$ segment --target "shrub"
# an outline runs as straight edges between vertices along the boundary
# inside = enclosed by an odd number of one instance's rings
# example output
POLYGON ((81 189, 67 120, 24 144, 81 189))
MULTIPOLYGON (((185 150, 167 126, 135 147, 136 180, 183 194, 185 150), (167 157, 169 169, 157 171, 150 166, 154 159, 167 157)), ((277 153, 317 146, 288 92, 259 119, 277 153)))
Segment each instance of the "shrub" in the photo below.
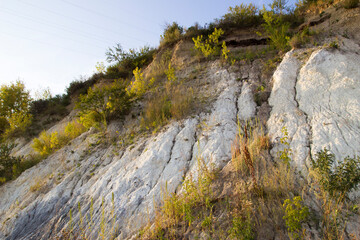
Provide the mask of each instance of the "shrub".
POLYGON ((20 163, 22 159, 22 157, 17 157, 11 156, 11 152, 12 150, 15 146, 15 144, 3 143, 1 143, 0 146, 0 184, 12 179, 15 177, 14 170, 16 170, 16 165, 17 167, 20 163))
POLYGON ((143 74, 139 68, 137 66, 133 71, 134 76, 135 80, 126 88, 126 91, 129 96, 133 96, 140 97, 152 86, 155 80, 156 79, 152 78, 148 81, 145 80, 143 74))
POLYGON ((95 66, 97 73, 102 74, 106 73, 105 72, 105 68, 106 70, 104 63, 102 62, 97 62, 95 66))
POLYGON ((197 38, 194 38, 192 39, 195 45, 195 49, 199 51, 201 53, 206 57, 219 54, 220 47, 219 46, 219 39, 224 33, 224 31, 220 28, 221 29, 216 29, 216 27, 214 31, 212 34, 208 35, 208 40, 207 38, 204 42, 203 37, 203 35, 197 36, 197 38))
POLYGON ((135 68, 141 68, 146 66, 153 60, 154 54, 156 50, 147 46, 140 48, 139 50, 135 49, 131 49, 127 52, 123 50, 120 44, 117 44, 114 48, 109 48, 106 53, 107 61, 111 63, 116 63, 109 66, 106 70, 105 76, 108 78, 127 78, 131 76, 135 68))
POLYGON ((345 9, 349 9, 356 8, 358 6, 359 2, 359 0, 345 0, 343 4, 343 5, 345 9))
MULTIPOLYGON (((290 37, 289 36, 289 30, 290 24, 286 22, 284 22, 280 16, 274 13, 274 11, 267 11, 264 7, 262 15, 265 23, 263 24, 262 25, 265 31, 265 34, 269 37, 270 41, 270 44, 280 51, 284 51, 288 50, 290 37)), ((257 34, 262 35, 262 32, 257 34)))
POLYGON ((168 82, 173 83, 177 80, 177 77, 175 75, 175 67, 174 69, 171 65, 171 63, 169 63, 168 68, 169 69, 165 70, 165 74, 166 74, 168 82))
POLYGON ((71 140, 75 138, 84 132, 85 132, 86 128, 85 126, 81 124, 76 120, 73 121, 68 123, 65 128, 64 131, 65 137, 69 140, 71 140))
POLYGON ((92 77, 86 80, 86 78, 81 76, 80 77, 80 78, 73 81, 72 81, 66 89, 66 92, 69 97, 72 96, 79 94, 85 94, 88 88, 92 86, 96 83, 97 79, 99 79, 102 74, 94 74, 92 77))
POLYGON ((160 52, 157 55, 157 56, 152 63, 149 73, 146 76, 147 79, 156 78, 154 79, 159 79, 165 76, 165 71, 166 71, 169 64, 171 64, 171 60, 173 52, 173 50, 169 48, 168 49, 164 49, 160 52))
POLYGON ((292 199, 286 199, 284 202, 283 206, 285 209, 285 215, 283 218, 285 219, 287 228, 289 233, 290 233, 291 239, 302 239, 301 235, 302 223, 306 221, 309 215, 309 211, 308 207, 302 205, 302 198, 299 196, 297 196, 292 199))
POLYGON ((312 34, 307 26, 305 29, 300 32, 296 34, 290 39, 289 43, 291 47, 297 49, 295 48, 300 48, 302 45, 308 43, 310 39, 310 37, 313 33, 312 34))
POLYGON ((228 55, 230 52, 227 47, 225 41, 223 41, 222 44, 222 56, 226 62, 226 60, 227 60, 229 56, 228 55))
POLYGON ((79 114, 80 118, 80 123, 87 127, 91 127, 87 124, 90 122, 96 123, 99 126, 106 128, 108 121, 113 117, 119 117, 127 111, 130 107, 130 98, 126 91, 126 87, 125 83, 119 80, 117 80, 111 84, 106 85, 102 87, 97 86, 88 89, 87 95, 80 95, 79 99, 76 104, 76 108, 80 110, 79 114))
POLYGON ((213 29, 208 29, 205 24, 205 27, 200 26, 199 23, 195 23, 194 25, 186 29, 184 36, 185 39, 192 39, 194 37, 201 35, 207 35, 211 33, 213 29))
POLYGON ((38 138, 34 138, 32 146, 35 151, 43 158, 47 157, 49 155, 55 151, 61 148, 65 145, 70 141, 78 136, 87 129, 75 119, 74 121, 70 122, 65 126, 64 131, 60 133, 56 131, 51 133, 44 131, 41 132, 38 138))
POLYGON ((237 5, 234 7, 229 7, 228 12, 218 21, 220 26, 224 28, 227 27, 247 27, 252 26, 259 23, 260 21, 260 16, 258 15, 259 11, 258 7, 252 4, 251 3, 247 5, 242 3, 243 4, 237 5))
POLYGON ((17 133, 22 132, 31 124, 32 115, 29 113, 30 109, 30 105, 31 99, 29 92, 25 90, 25 85, 20 81, 16 81, 18 82, 12 83, 8 86, 2 85, 0 89, 0 117, 2 117, 2 126, 0 126, 0 131, 2 131, 4 136, 10 136, 17 133))
POLYGON ((239 214, 239 213, 234 216, 232 222, 232 226, 229 232, 232 239, 246 240, 250 240, 255 239, 255 234, 254 230, 255 224, 252 218, 250 209, 245 209, 245 214, 246 215, 242 216, 244 214, 239 214))
POLYGON ((314 170, 317 174, 316 179, 321 187, 323 189, 333 198, 338 198, 343 196, 347 197, 350 192, 354 190, 358 189, 360 181, 360 158, 358 157, 351 158, 347 157, 341 162, 338 165, 334 166, 335 160, 335 155, 330 152, 326 148, 316 154, 316 159, 311 159, 311 165, 314 170))
POLYGON ((178 41, 181 37, 183 33, 183 27, 179 26, 178 23, 174 22, 170 25, 171 24, 166 24, 166 26, 164 30, 163 35, 160 36, 160 46, 169 45, 170 45, 178 41))
POLYGON ((39 136, 39 138, 35 138, 32 145, 33 149, 40 154, 40 156, 44 158, 49 155, 57 149, 61 148, 63 146, 64 140, 63 138, 59 136, 58 132, 48 133, 44 130, 39 136))

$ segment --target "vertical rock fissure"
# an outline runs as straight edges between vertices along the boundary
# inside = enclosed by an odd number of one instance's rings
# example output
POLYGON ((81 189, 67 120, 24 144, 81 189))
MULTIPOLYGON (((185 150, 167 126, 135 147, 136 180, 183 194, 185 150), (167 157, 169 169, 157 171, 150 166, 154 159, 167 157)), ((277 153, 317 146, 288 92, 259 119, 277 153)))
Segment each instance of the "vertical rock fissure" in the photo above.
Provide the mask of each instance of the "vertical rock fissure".
MULTIPOLYGON (((302 110, 299 102, 297 98, 298 97, 297 90, 297 84, 299 80, 301 67, 300 67, 297 69, 295 82, 294 87, 294 100, 297 105, 297 109, 304 115, 306 124, 308 128, 307 135, 306 143, 307 143, 306 147, 309 149, 309 153, 308 155, 311 160, 312 158, 312 149, 311 144, 313 137, 313 132, 311 122, 307 113, 303 110, 302 110)), ((308 170, 309 166, 307 166, 306 162, 306 158, 305 161, 304 167, 308 170)))

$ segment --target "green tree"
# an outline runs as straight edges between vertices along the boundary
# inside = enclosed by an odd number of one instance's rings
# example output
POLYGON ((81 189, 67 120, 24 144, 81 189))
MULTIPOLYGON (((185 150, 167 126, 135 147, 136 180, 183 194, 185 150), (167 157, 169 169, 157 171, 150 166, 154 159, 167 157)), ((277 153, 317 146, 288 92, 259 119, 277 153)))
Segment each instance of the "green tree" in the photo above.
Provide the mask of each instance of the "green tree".
POLYGON ((3 133, 3 136, 8 136, 13 134, 19 131, 24 131, 31 122, 30 106, 31 98, 29 92, 25 90, 25 85, 19 80, 9 85, 2 85, 0 89, 0 133, 3 133))
POLYGON ((183 27, 182 27, 175 22, 171 23, 173 24, 166 24, 163 35, 160 36, 160 44, 161 46, 174 43, 179 40, 184 31, 183 27))
MULTIPOLYGON (((270 44, 274 46, 277 50, 284 51, 288 50, 289 46, 290 34, 289 32, 290 24, 282 20, 281 15, 276 13, 275 9, 277 5, 274 5, 271 11, 267 11, 264 6, 262 13, 263 19, 265 23, 261 25, 264 27, 265 33, 269 38, 270 40, 270 44)), ((262 35, 262 32, 257 34, 262 35)))
POLYGON ((130 105, 130 98, 127 93, 125 84, 119 80, 116 80, 114 83, 100 87, 96 86, 88 89, 87 95, 80 95, 78 102, 76 104, 76 108, 80 110, 79 114, 80 118, 80 123, 87 127, 91 127, 91 125, 98 127, 102 127, 106 128, 107 123, 112 115, 121 115, 129 109, 130 105))
POLYGON ((22 159, 21 157, 17 157, 11 156, 11 152, 12 150, 15 146, 15 144, 0 143, 0 184, 12 179, 14 176, 14 167, 18 166, 22 159))

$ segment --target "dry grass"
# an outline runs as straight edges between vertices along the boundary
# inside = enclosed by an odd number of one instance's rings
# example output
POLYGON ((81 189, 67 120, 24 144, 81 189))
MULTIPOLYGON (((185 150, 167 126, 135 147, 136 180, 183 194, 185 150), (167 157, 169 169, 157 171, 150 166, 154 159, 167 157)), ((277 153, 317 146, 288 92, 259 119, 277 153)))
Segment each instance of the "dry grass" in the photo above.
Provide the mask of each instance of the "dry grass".
POLYGON ((187 88, 181 84, 173 85, 167 84, 165 91, 160 91, 154 92, 152 96, 148 99, 144 109, 143 116, 141 123, 141 127, 148 129, 157 129, 162 126, 166 124, 172 119, 180 120, 188 116, 191 112, 194 107, 193 102, 194 96, 194 92, 191 88, 187 88))
POLYGON ((30 191, 33 192, 37 192, 41 193, 45 191, 47 187, 47 181, 46 177, 45 179, 38 178, 37 180, 36 178, 35 185, 34 183, 31 187, 30 185, 30 191))

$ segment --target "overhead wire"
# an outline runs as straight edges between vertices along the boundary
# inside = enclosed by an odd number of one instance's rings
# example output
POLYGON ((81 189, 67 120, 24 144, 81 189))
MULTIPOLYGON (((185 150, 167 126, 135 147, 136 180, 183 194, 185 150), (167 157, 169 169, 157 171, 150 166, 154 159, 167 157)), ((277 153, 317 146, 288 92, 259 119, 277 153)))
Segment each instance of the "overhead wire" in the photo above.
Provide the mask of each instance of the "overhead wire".
POLYGON ((104 47, 94 44, 84 41, 83 43, 81 40, 81 42, 72 38, 66 37, 66 36, 54 33, 45 31, 40 29, 35 28, 27 26, 17 23, 7 20, 1 19, 1 21, 6 23, 18 26, 26 29, 30 29, 30 30, 42 33, 49 35, 52 35, 63 39, 72 41, 77 43, 84 44, 94 47, 101 48, 99 49, 104 49, 104 47))
POLYGON ((92 38, 90 39, 95 40, 102 43, 106 41, 109 44, 113 44, 113 42, 107 39, 104 39, 94 34, 89 33, 79 30, 75 30, 69 29, 65 27, 61 26, 57 24, 53 24, 49 22, 46 22, 42 20, 37 19, 31 16, 22 15, 16 12, 11 9, 0 7, 0 11, 4 12, 11 15, 15 16, 34 22, 39 23, 43 25, 49 26, 58 30, 60 30, 71 33, 76 35, 80 35, 87 38, 92 38))
POLYGON ((23 37, 25 36, 20 36, 8 33, 0 32, 0 35, 5 35, 16 38, 17 39, 22 39, 32 41, 37 43, 51 46, 56 47, 72 52, 76 52, 81 54, 90 56, 95 57, 99 59, 103 58, 98 56, 97 55, 86 52, 80 51, 76 49, 69 48, 47 42, 42 41, 37 39, 36 40, 31 38, 23 37))
POLYGON ((130 26, 134 28, 136 28, 140 30, 145 31, 147 32, 155 35, 158 36, 158 34, 143 28, 137 26, 127 22, 126 23, 116 18, 114 18, 105 14, 98 12, 88 8, 86 8, 82 6, 66 0, 59 0, 69 5, 71 5, 75 7, 83 10, 97 15, 106 18, 110 19, 114 21, 119 22, 125 25, 130 26))
POLYGON ((114 33, 119 34, 123 37, 124 37, 141 42, 146 43, 148 43, 147 42, 143 40, 129 35, 122 32, 121 33, 117 31, 116 30, 116 29, 105 28, 102 26, 101 26, 84 21, 80 20, 76 18, 65 15, 52 10, 47 9, 39 6, 32 3, 25 2, 21 0, 19 0, 19 2, 25 4, 34 8, 37 8, 42 10, 59 16, 64 17, 69 20, 75 21, 80 23, 83 24, 97 28, 103 31, 107 31, 109 33, 114 33))

